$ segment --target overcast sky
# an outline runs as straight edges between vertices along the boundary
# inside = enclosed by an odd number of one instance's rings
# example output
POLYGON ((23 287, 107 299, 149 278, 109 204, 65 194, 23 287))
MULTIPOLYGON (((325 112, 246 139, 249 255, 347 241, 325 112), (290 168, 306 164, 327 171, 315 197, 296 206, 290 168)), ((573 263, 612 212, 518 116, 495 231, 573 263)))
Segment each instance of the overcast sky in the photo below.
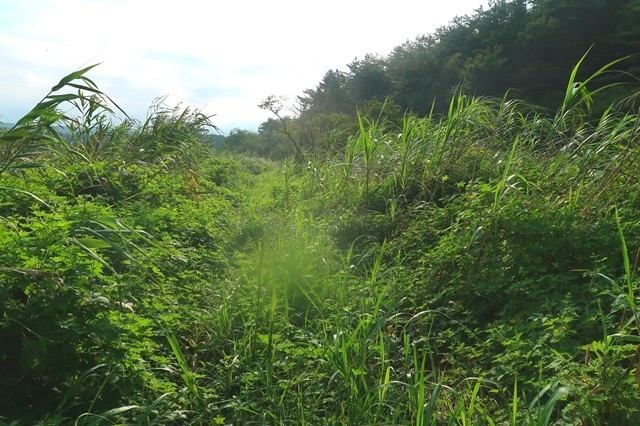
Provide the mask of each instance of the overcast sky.
POLYGON ((457 16, 471 14, 482 5, 486 8, 488 1, 478 0, 319 0, 228 0, 223 2, 187 0, 176 1, 112 0, 0 0, 0 122, 14 122, 33 107, 64 76, 87 65, 102 62, 87 75, 130 115, 142 121, 155 98, 166 96, 168 105, 192 106, 215 116, 212 121, 225 133, 234 128, 254 129, 269 116, 256 105, 269 95, 283 95, 293 99, 307 88, 315 88, 326 71, 333 69, 347 70, 347 63, 368 53, 386 55, 396 46, 419 35, 431 33, 457 16))

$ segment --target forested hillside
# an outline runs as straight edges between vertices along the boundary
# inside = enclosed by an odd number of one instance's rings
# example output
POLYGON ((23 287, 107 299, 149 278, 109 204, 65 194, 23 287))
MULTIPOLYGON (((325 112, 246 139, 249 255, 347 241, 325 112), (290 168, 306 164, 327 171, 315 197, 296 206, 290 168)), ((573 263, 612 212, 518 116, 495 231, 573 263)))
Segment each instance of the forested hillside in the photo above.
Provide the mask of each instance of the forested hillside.
MULTIPOLYGON (((548 59, 538 50, 540 70, 557 60, 574 62, 559 67, 558 88, 550 83, 535 94, 543 105, 499 92, 474 95, 472 79, 441 80, 442 90, 403 104, 397 79, 370 85, 380 91, 360 103, 346 90, 348 109, 320 111, 312 100, 292 114, 277 96, 261 104, 275 114, 257 133, 237 129, 217 146, 215 121, 198 110, 153 105, 145 121, 133 120, 90 78, 94 65, 66 76, 15 125, 0 132, 0 425, 216 424, 377 425, 640 425, 640 186, 640 92, 634 84, 633 25, 626 19, 638 11, 638 2, 592 2, 591 17, 615 11, 616 27, 608 27, 614 41, 604 51, 586 40, 548 59)), ((563 27, 555 19, 588 19, 571 1, 503 2, 399 48, 387 58, 366 58, 382 66, 379 76, 391 76, 393 54, 414 51, 445 63, 455 55, 436 56, 458 36, 473 39, 491 31, 505 46, 492 54, 517 53, 516 40, 543 40, 537 25, 563 27)), ((458 44, 461 64, 481 62, 483 48, 470 49, 458 44)), ((498 68, 513 66, 504 79, 529 72, 506 59, 498 68)), ((470 66, 453 67, 457 76, 472 75, 470 66)), ((354 87, 355 70, 340 87, 354 87)))
POLYGON ((405 113, 421 116, 446 113, 450 100, 456 93, 524 100, 532 104, 549 109, 551 115, 564 96, 567 77, 581 57, 588 51, 588 56, 575 80, 582 81, 607 63, 620 58, 631 56, 613 71, 590 85, 590 90, 615 81, 629 84, 599 94, 593 114, 597 116, 612 102, 622 98, 638 84, 640 40, 640 3, 636 0, 493 0, 486 10, 480 9, 470 16, 460 17, 433 33, 419 36, 397 47, 384 56, 368 54, 346 65, 345 69, 329 70, 315 88, 310 88, 293 100, 281 99, 276 94, 262 104, 263 108, 276 112, 272 119, 263 123, 257 133, 239 129, 233 130, 224 145, 235 151, 250 152, 280 160, 296 150, 293 142, 312 155, 343 148, 344 135, 353 133, 356 113, 374 118, 380 115, 397 124, 405 113))

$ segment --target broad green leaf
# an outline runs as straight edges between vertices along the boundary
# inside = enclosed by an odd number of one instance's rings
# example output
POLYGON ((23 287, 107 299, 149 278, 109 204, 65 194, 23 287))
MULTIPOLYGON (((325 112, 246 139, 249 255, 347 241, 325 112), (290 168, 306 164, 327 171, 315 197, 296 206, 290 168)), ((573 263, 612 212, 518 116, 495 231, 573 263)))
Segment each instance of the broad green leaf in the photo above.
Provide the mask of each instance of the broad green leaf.
POLYGON ((615 338, 619 338, 627 342, 632 343, 640 343, 640 336, 636 335, 631 335, 619 333, 617 333, 610 336, 611 337, 615 338))
POLYGON ((113 416, 119 414, 135 409, 141 408, 137 405, 127 405, 129 406, 125 406, 116 408, 106 411, 102 414, 102 416, 107 417, 113 416))
POLYGON ((111 217, 101 216, 97 218, 96 217, 95 221, 112 229, 116 230, 120 230, 123 228, 118 219, 111 217))
POLYGON ((51 89, 51 92, 54 92, 60 89, 72 81, 80 78, 86 73, 100 64, 98 63, 85 68, 70 74, 61 79, 60 82, 51 89))
POLYGON ((78 241, 88 248, 92 249, 105 248, 112 248, 112 244, 102 239, 85 237, 83 238, 77 238, 78 241))

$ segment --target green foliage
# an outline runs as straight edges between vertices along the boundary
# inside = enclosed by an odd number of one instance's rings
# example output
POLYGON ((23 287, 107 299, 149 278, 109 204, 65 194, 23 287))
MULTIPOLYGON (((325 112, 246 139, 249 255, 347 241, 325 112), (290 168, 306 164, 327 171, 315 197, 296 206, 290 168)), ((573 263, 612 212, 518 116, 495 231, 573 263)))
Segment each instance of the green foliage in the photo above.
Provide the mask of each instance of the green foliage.
MULTIPOLYGON (((347 64, 348 71, 329 70, 315 88, 307 89, 290 105, 283 97, 269 96, 259 107, 274 113, 274 118, 263 123, 257 135, 230 138, 240 148, 241 144, 252 145, 251 152, 274 159, 281 159, 294 155, 302 163, 319 160, 345 146, 346 139, 359 130, 353 125, 357 115, 401 126, 404 112, 422 117, 449 114, 450 99, 462 94, 476 98, 494 96, 525 100, 540 106, 538 113, 547 116, 559 105, 564 105, 557 111, 568 126, 577 128, 562 115, 568 111, 597 120, 613 104, 637 90, 638 50, 633 23, 640 18, 637 0, 590 0, 584 3, 567 0, 555 1, 497 0, 469 15, 456 18, 448 25, 397 46, 386 56, 368 54, 347 64), (567 108, 571 102, 581 103, 585 108, 567 108), (340 118, 350 119, 350 125, 340 118)), ((624 109, 632 112, 634 103, 630 99, 624 109)))
POLYGON ((234 163, 224 159, 214 160, 199 138, 209 123, 207 118, 193 112, 159 109, 138 128, 128 121, 112 125, 109 99, 84 75, 91 67, 66 76, 31 112, 0 137, 5 154, 0 195, 2 210, 0 263, 2 371, 3 394, 0 411, 7 418, 31 424, 39 420, 56 423, 74 421, 86 424, 127 419, 144 424, 181 417, 174 394, 176 386, 167 367, 169 353, 162 340, 164 326, 180 330, 192 326, 185 318, 194 318, 202 303, 193 304, 197 292, 206 301, 207 286, 201 285, 225 270, 222 230, 225 225, 224 211, 233 198, 228 189, 233 185, 234 163), (196 220, 197 216, 218 217, 203 228, 191 227, 184 219, 196 220), (196 171, 206 163, 207 184, 202 184, 196 171), (78 114, 57 111, 64 102, 71 104, 78 114), (80 89, 79 94, 59 95, 54 93, 70 88, 80 89), (183 226, 175 237, 169 237, 173 226, 183 226))
MULTIPOLYGON (((615 61, 582 78, 583 60, 569 73, 569 83, 555 115, 521 101, 469 96, 457 91, 440 115, 435 104, 426 117, 404 114, 391 100, 363 102, 354 118, 344 111, 300 112, 296 119, 283 115, 275 97, 266 105, 277 115, 256 134, 236 130, 222 144, 224 149, 212 149, 207 132, 212 123, 196 110, 167 108, 158 102, 145 122, 115 121, 110 102, 85 75, 89 68, 67 76, 19 125, 0 136, 4 163, 0 178, 0 351, 0 421, 9 424, 537 424, 637 424, 640 420, 637 404, 639 335, 637 258, 640 251, 640 192, 632 185, 638 173, 638 116, 619 104, 607 105, 597 121, 592 116, 615 61), (69 102, 78 114, 58 112, 61 102, 69 102), (81 93, 56 97, 64 88, 81 88, 81 93), (275 143, 272 151, 263 151, 264 136, 275 143)), ((525 2, 497 2, 485 18, 502 23, 533 12, 525 2)), ((480 42, 476 33, 457 27, 442 33, 442 48, 480 42)), ((351 88, 349 79, 334 72, 314 96, 338 96, 351 88)), ((503 50, 478 49, 476 61, 467 64, 470 77, 490 65, 503 50)), ((386 82, 379 57, 351 64, 374 80, 386 82)), ((414 64, 414 44, 395 52, 414 64)), ((359 93, 368 93, 365 78, 358 83, 359 93)), ((490 37, 505 41, 503 32, 495 30, 490 37)))
MULTIPOLYGON (((592 95, 603 99, 595 115, 602 113, 607 104, 625 95, 610 84, 624 84, 628 87, 637 87, 638 53, 637 30, 633 24, 639 17, 640 9, 635 0, 590 0, 582 3, 569 0, 549 1, 509 0, 490 1, 487 9, 479 8, 472 14, 458 17, 432 34, 423 35, 397 46, 386 56, 366 54, 363 59, 356 59, 347 65, 348 71, 329 70, 315 88, 306 90, 298 99, 296 119, 309 120, 309 116, 337 113, 349 114, 353 117, 372 100, 387 100, 399 106, 400 111, 409 111, 420 116, 435 112, 446 114, 450 97, 462 87, 465 94, 477 96, 501 96, 505 94, 553 109, 565 99, 566 77, 585 51, 590 50, 589 61, 584 64, 575 82, 584 82, 602 66, 623 57, 629 58, 616 66, 623 72, 600 81, 601 94, 590 87, 592 95)), ((396 118, 392 113, 386 117, 395 123, 396 118)))

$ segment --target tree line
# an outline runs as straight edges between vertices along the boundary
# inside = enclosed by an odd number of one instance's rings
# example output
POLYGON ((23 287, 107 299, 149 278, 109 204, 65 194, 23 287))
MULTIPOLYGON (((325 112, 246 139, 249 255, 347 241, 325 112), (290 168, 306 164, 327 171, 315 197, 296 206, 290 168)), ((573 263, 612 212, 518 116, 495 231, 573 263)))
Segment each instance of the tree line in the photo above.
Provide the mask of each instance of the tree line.
MULTIPOLYGON (((340 150, 344 146, 345 136, 358 130, 357 115, 374 120, 384 117, 389 123, 400 122, 404 114, 425 115, 446 112, 452 97, 457 93, 479 96, 513 97, 544 108, 552 108, 562 102, 569 73, 587 51, 588 56, 581 68, 582 77, 591 75, 604 65, 616 59, 630 56, 616 67, 617 72, 606 73, 596 84, 609 84, 613 82, 636 84, 640 69, 640 25, 640 0, 492 0, 486 9, 481 7, 472 14, 459 17, 430 34, 421 35, 398 46, 385 56, 368 54, 349 63, 346 70, 328 70, 315 88, 307 89, 292 102, 272 95, 259 106, 273 113, 273 117, 260 125, 258 132, 235 129, 223 140, 223 146, 229 149, 248 152, 277 159, 293 155, 299 158, 316 157, 330 151, 340 150)), ((600 105, 623 98, 631 92, 627 86, 620 85, 599 95, 607 97, 600 105)))

